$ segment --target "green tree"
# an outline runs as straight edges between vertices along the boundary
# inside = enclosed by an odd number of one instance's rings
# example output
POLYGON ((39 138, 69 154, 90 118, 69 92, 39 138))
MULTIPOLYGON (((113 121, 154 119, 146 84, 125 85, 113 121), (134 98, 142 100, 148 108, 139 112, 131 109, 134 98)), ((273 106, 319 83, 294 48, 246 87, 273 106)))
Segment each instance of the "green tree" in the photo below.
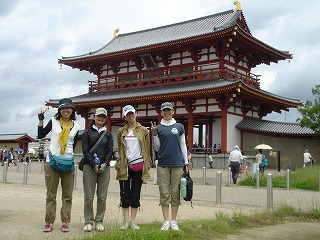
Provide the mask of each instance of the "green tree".
POLYGON ((304 107, 298 108, 299 113, 303 116, 302 117, 297 119, 297 121, 300 125, 302 127, 307 127, 311 129, 315 132, 315 135, 318 140, 318 141, 320 145, 320 123, 319 119, 320 115, 320 84, 319 84, 314 87, 316 88, 312 88, 312 93, 315 99, 314 99, 313 103, 310 101, 306 101, 304 107))

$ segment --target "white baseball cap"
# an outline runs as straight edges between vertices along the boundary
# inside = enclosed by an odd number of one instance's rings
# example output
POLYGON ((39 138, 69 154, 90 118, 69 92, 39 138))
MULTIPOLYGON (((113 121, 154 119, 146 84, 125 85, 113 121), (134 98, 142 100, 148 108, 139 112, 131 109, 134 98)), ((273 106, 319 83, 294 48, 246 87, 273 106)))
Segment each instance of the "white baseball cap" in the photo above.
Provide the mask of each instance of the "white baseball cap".
POLYGON ((123 107, 123 114, 124 118, 129 112, 135 113, 136 111, 134 107, 130 105, 125 105, 127 106, 123 107))

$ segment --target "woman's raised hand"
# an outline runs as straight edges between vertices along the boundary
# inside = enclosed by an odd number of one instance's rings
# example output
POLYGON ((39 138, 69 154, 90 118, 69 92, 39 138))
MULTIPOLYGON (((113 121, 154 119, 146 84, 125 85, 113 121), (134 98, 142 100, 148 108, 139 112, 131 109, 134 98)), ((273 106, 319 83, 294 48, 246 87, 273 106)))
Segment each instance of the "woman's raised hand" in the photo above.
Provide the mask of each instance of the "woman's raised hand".
POLYGON ((156 126, 157 126, 156 122, 152 122, 151 120, 150 125, 151 123, 151 128, 150 128, 153 135, 157 135, 157 130, 156 126))

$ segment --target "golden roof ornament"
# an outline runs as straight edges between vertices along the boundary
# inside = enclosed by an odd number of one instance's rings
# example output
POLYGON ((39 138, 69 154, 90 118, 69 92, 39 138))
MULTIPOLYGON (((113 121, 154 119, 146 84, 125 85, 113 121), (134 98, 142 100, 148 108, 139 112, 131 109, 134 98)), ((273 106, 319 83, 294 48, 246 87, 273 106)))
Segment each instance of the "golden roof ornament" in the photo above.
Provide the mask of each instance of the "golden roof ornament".
POLYGON ((234 1, 233 3, 236 7, 232 10, 236 11, 241 10, 241 3, 238 1, 234 1))
POLYGON ((114 31, 114 38, 118 37, 119 28, 116 28, 114 31))

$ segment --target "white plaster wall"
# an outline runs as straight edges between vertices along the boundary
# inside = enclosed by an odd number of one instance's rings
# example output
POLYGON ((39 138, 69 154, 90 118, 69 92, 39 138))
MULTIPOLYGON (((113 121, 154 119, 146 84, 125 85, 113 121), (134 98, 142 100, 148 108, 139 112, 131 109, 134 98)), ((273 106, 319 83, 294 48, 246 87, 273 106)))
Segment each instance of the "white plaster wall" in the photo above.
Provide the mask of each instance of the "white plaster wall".
POLYGON ((196 109, 192 112, 197 113, 201 113, 206 111, 206 107, 204 106, 198 106, 200 107, 196 107, 196 109))
POLYGON ((213 145, 216 144, 220 143, 221 145, 221 119, 219 118, 220 119, 215 119, 215 122, 213 122, 212 131, 213 131, 212 134, 212 143, 213 145))
POLYGON ((227 125, 227 150, 228 152, 233 150, 235 145, 238 145, 240 148, 241 138, 241 134, 240 130, 236 129, 235 126, 238 123, 243 119, 241 118, 243 117, 239 116, 228 114, 227 119, 228 124, 227 125))
POLYGON ((111 131, 113 138, 114 149, 117 149, 118 147, 117 138, 117 134, 120 127, 116 126, 113 126, 111 131))

